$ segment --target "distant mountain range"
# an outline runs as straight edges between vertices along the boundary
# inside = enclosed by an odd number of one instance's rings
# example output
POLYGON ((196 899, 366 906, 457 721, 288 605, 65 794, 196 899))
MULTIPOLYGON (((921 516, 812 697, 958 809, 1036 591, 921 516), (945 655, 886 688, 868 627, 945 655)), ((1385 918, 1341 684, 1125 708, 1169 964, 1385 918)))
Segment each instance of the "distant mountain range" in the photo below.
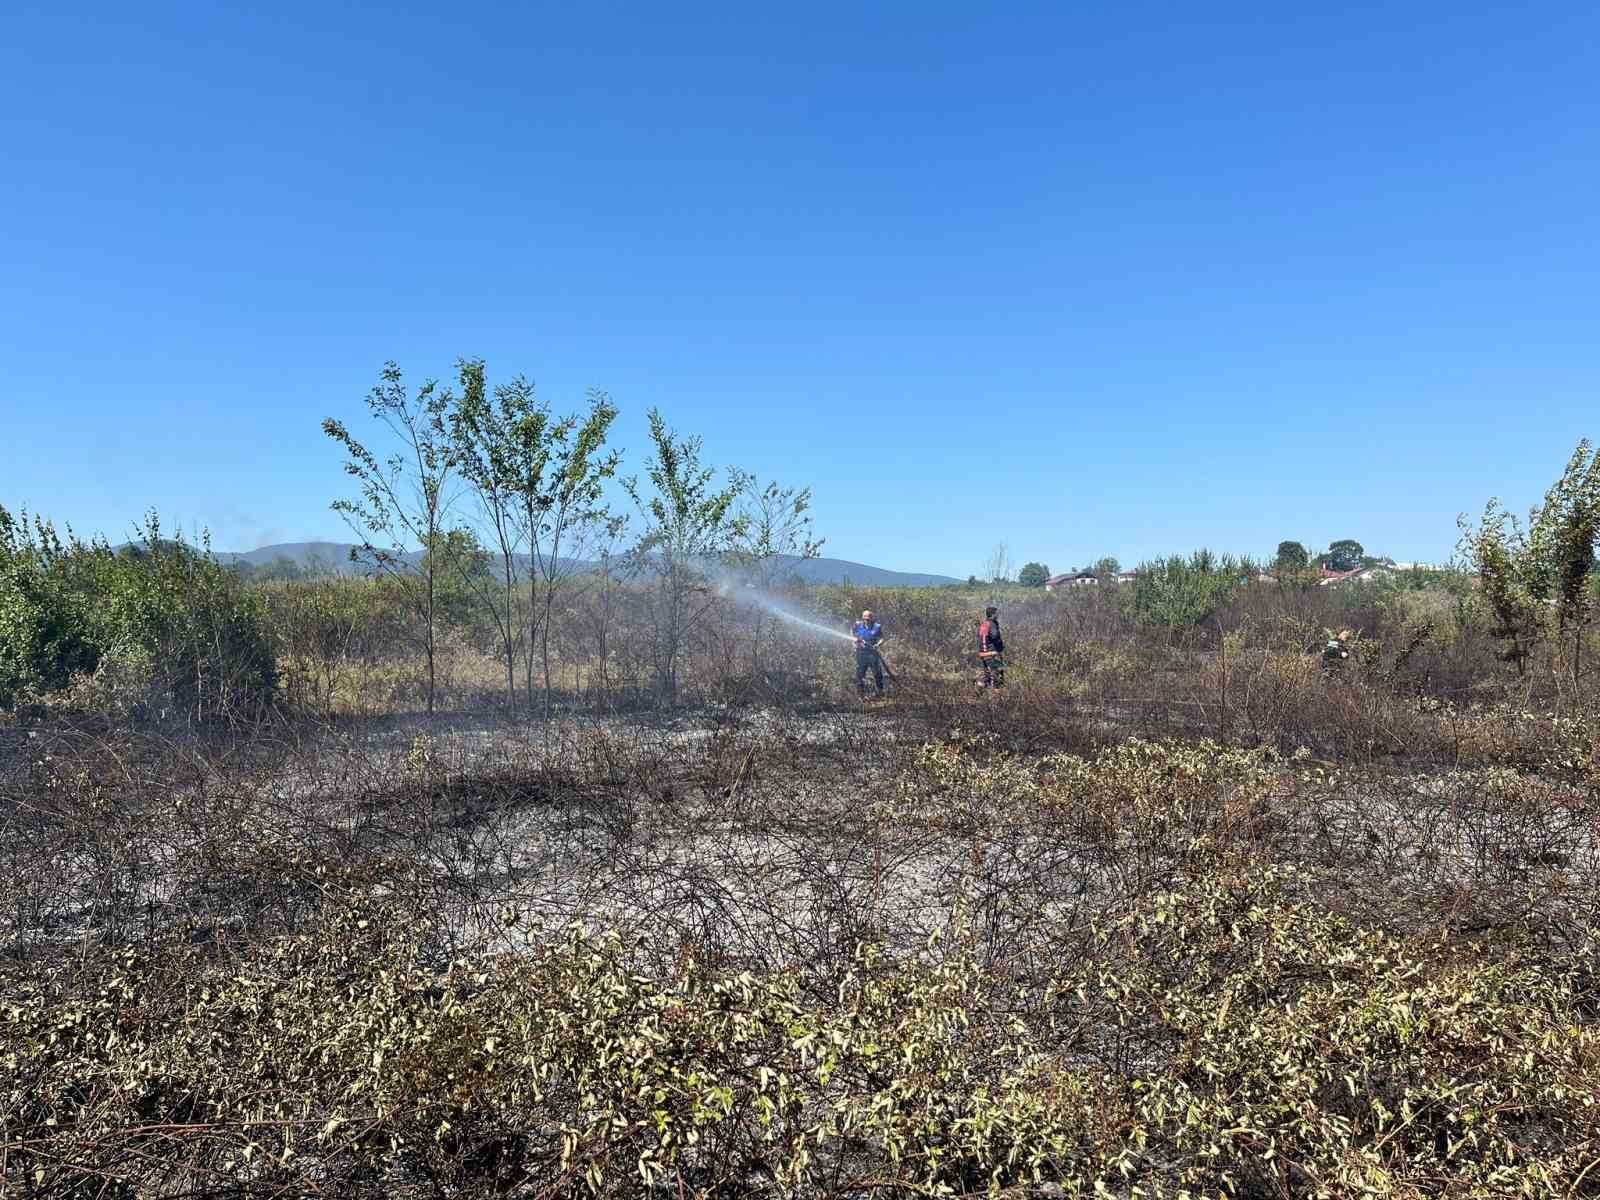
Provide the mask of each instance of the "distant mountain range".
MULTIPOLYGON (((849 583, 865 586, 936 586, 961 582, 955 578, 938 574, 896 571, 839 559, 821 557, 808 559, 785 555, 778 558, 788 572, 809 583, 849 583)), ((224 563, 243 562, 257 568, 266 567, 282 558, 300 568, 347 574, 360 572, 360 567, 349 560, 354 544, 330 542, 295 542, 269 545, 243 552, 216 552, 216 558, 224 563)), ((573 567, 580 570, 591 568, 596 564, 575 560, 573 567)), ((407 557, 420 559, 420 551, 407 557)))

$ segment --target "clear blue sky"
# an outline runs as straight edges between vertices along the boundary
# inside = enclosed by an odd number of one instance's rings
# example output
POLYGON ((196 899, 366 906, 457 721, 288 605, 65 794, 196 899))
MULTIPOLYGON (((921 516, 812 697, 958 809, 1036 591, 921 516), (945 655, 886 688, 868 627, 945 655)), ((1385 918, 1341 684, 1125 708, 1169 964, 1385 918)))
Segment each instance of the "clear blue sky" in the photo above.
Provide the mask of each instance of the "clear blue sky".
POLYGON ((322 417, 364 425, 363 396, 390 357, 415 377, 447 374, 458 355, 485 356, 493 374, 528 373, 559 409, 603 387, 624 410, 618 440, 637 464, 649 406, 704 437, 708 458, 813 487, 826 553, 885 566, 967 575, 998 540, 1059 570, 1111 552, 1125 560, 1201 546, 1266 554, 1285 536, 1316 546, 1346 535, 1400 558, 1442 558, 1455 543, 1454 516, 1496 494, 1520 508, 1538 499, 1580 436, 1600 435, 1600 6, 1575 4, 1119 5, 445 5, 388 7, 296 3, 10 5, 0 47, 0 498, 116 538, 149 505, 227 548, 344 535, 327 503, 345 487, 322 417))

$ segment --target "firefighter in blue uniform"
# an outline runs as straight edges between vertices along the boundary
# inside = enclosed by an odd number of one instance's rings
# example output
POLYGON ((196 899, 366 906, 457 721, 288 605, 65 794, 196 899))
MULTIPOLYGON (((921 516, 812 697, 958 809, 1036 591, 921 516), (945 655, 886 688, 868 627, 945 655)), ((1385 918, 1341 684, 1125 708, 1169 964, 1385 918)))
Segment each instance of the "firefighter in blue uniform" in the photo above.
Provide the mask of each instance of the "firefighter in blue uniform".
POLYGON ((855 677, 859 694, 864 698, 867 693, 865 678, 869 670, 873 673, 877 694, 881 696, 884 691, 884 675, 883 664, 879 651, 879 645, 883 638, 882 626, 876 621, 872 610, 865 610, 854 625, 852 631, 855 647, 855 677))

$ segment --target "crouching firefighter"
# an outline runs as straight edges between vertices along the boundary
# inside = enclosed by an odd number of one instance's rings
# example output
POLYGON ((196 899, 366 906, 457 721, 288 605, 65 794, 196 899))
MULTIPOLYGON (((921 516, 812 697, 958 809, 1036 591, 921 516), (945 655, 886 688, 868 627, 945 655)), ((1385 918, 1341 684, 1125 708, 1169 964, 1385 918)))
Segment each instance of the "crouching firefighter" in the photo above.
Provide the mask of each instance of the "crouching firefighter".
POLYGON ((978 630, 978 653, 981 669, 981 674, 978 683, 978 687, 1000 689, 1004 684, 1004 645, 997 608, 991 605, 985 611, 985 618, 980 624, 978 630))
POLYGON ((1336 636, 1330 637, 1321 654, 1321 667, 1325 673, 1332 674, 1338 671, 1350 656, 1350 643, 1353 637, 1353 631, 1345 629, 1336 636))
POLYGON ((877 694, 881 696, 884 692, 884 666, 879 648, 883 637, 883 630, 870 609, 862 612, 860 620, 855 623, 852 630, 855 647, 855 679, 859 694, 864 698, 867 694, 866 675, 869 670, 873 673, 877 694))

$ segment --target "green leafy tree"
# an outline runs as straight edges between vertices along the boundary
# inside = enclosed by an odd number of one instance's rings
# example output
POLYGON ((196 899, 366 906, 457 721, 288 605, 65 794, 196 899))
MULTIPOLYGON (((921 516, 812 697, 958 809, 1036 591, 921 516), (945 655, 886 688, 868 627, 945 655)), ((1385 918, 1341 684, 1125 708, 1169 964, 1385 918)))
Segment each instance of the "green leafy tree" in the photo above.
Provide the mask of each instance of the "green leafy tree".
POLYGON ((536 655, 542 668, 545 716, 551 713, 553 692, 550 641, 555 601, 602 531, 614 538, 622 523, 604 505, 604 486, 616 473, 621 456, 605 446, 618 411, 603 392, 591 393, 587 413, 555 418, 524 376, 495 388, 492 403, 488 397, 481 361, 462 364, 462 398, 451 420, 465 476, 471 485, 501 554, 503 598, 493 605, 506 657, 508 695, 515 696, 514 663, 517 643, 525 644, 527 701, 532 710, 536 655), (526 555, 527 624, 525 630, 515 629, 514 594, 522 555, 526 555))
POLYGON ((1120 572, 1121 564, 1115 556, 1104 556, 1093 563, 1088 569, 1101 580, 1115 577, 1120 572))
POLYGON ((652 632, 652 656, 657 690, 668 701, 676 697, 679 688, 681 659, 688 630, 715 600, 715 592, 706 586, 706 569, 731 550, 745 533, 747 521, 735 509, 740 489, 738 476, 719 486, 714 468, 701 465, 701 438, 681 437, 668 427, 659 410, 649 412, 652 454, 645 467, 646 482, 634 477, 622 482, 644 525, 633 553, 641 569, 653 576, 647 606, 652 632))
POLYGON ((1526 528, 1491 498, 1476 528, 1462 519, 1462 550, 1482 578, 1482 592, 1494 616, 1493 635, 1503 643, 1502 657, 1523 674, 1534 649, 1553 623, 1558 636, 1572 635, 1572 675, 1575 686, 1581 679, 1582 630, 1592 616, 1596 545, 1600 535, 1600 458, 1586 439, 1578 444, 1560 478, 1547 492, 1543 503, 1531 510, 1526 528))
POLYGON ((811 490, 807 488, 784 488, 775 482, 762 483, 755 475, 734 473, 738 489, 738 532, 728 553, 728 560, 762 587, 771 587, 777 582, 776 573, 781 557, 816 558, 820 553, 824 539, 815 538, 810 514, 811 490))
POLYGON ((397 443, 397 452, 382 460, 335 418, 324 419, 322 428, 348 455, 344 470, 359 483, 360 498, 336 500, 332 505, 361 540, 351 557, 394 579, 422 626, 427 670, 427 712, 434 713, 436 693, 436 650, 438 611, 437 564, 425 554, 420 568, 409 559, 409 549, 433 547, 445 531, 450 498, 448 489, 456 464, 456 444, 446 423, 454 398, 430 379, 413 396, 405 385, 400 368, 391 360, 367 398, 370 413, 397 443))
POLYGON ((1292 540, 1286 540, 1279 543, 1275 554, 1274 565, 1278 570, 1292 572, 1303 571, 1309 566, 1310 560, 1307 549, 1302 543, 1292 540))
POLYGON ((1597 545, 1600 541, 1600 456, 1586 439, 1579 443, 1562 476, 1547 497, 1544 510, 1555 510, 1548 541, 1553 573, 1558 633, 1572 637, 1572 678, 1575 691, 1581 684, 1583 632, 1594 611, 1597 545))
POLYGON ((1540 594, 1545 590, 1524 533, 1516 519, 1491 498, 1477 528, 1463 527, 1463 549, 1481 577, 1483 594, 1495 621, 1489 632, 1502 643, 1502 658, 1516 665, 1519 676, 1525 672, 1526 663, 1542 633, 1545 611, 1540 594))
POLYGON ((492 593, 495 585, 492 557, 472 529, 456 528, 437 534, 424 552, 419 568, 424 575, 431 573, 435 579, 435 602, 439 620, 449 625, 460 627, 472 624, 474 616, 485 610, 481 598, 492 593))
MULTIPOLYGON (((485 588, 481 597, 499 635, 505 667, 508 704, 514 708, 517 701, 515 668, 522 637, 516 603, 517 590, 522 578, 521 558, 529 527, 537 527, 537 520, 524 509, 537 510, 541 504, 543 475, 549 456, 547 441, 550 425, 546 409, 535 401, 532 385, 521 377, 497 390, 490 400, 483 360, 463 360, 457 364, 462 391, 452 411, 450 423, 460 471, 469 486, 500 559, 500 575, 493 593, 485 588)), ((529 621, 538 621, 537 581, 530 570, 529 621)), ((529 703, 532 689, 530 668, 529 703)))
POLYGON ((1357 569, 1362 566, 1365 552, 1361 543, 1353 539, 1339 539, 1331 543, 1321 561, 1330 569, 1336 571, 1349 571, 1357 569))
POLYGON ((578 573, 581 561, 597 548, 608 548, 626 524, 626 518, 611 512, 604 502, 604 489, 620 466, 620 453, 605 447, 618 411, 604 392, 591 392, 587 413, 564 417, 552 427, 547 490, 541 495, 539 520, 530 528, 533 568, 543 582, 543 611, 539 638, 546 717, 550 716, 552 697, 550 638, 553 624, 553 607, 559 593, 578 573))
POLYGON ((1029 562, 1022 567, 1018 575, 1018 581, 1022 586, 1031 587, 1042 587, 1051 576, 1047 565, 1037 562, 1029 562))

